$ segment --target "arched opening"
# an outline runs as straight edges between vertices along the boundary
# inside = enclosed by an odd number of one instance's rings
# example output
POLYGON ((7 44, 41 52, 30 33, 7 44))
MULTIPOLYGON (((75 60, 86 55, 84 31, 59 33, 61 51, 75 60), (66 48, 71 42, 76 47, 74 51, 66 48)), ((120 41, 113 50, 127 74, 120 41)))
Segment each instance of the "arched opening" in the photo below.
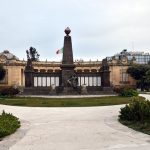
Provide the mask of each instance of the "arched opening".
POLYGON ((40 69, 40 71, 41 73, 45 73, 47 71, 44 69, 40 69))
POLYGON ((83 71, 80 69, 78 69, 77 72, 80 73, 83 71))
POLYGON ((60 73, 62 71, 58 69, 55 70, 56 73, 60 73))
POLYGON ((86 73, 89 73, 90 72, 89 69, 84 69, 85 74, 86 73))
POLYGON ((52 69, 48 69, 47 71, 48 73, 52 73, 54 71, 52 69))
POLYGON ((91 69, 91 72, 96 73, 98 71, 95 69, 91 69))
POLYGON ((34 72, 38 72, 38 69, 34 69, 34 72))

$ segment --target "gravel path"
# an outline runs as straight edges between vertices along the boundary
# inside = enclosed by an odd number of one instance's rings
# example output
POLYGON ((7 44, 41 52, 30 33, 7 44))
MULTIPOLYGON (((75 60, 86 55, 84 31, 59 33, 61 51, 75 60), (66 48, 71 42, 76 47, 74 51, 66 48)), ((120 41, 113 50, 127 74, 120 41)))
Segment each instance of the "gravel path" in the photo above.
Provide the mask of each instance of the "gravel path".
MULTIPOLYGON (((0 143, 0 150, 150 150, 150 136, 148 135, 137 132, 122 125, 117 121, 117 117, 119 113, 120 107, 123 107, 123 105, 113 106, 94 107, 60 108, 43 108, 35 107, 37 108, 22 107, 8 106, 0 105, 0 111, 4 110, 12 113, 21 119, 22 125, 20 129, 14 134, 3 139, 0 143)), ((145 96, 150 99, 150 94, 145 96)))

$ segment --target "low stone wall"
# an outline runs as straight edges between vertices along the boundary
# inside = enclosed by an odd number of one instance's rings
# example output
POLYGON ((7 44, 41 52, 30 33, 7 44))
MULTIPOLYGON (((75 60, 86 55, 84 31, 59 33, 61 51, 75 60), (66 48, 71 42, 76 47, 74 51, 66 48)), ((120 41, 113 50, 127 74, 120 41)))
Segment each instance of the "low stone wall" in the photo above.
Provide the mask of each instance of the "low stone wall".
POLYGON ((89 87, 84 87, 84 88, 79 86, 75 89, 68 87, 69 88, 57 87, 54 88, 50 87, 32 87, 26 88, 28 87, 24 88, 24 89, 22 94, 25 95, 94 95, 107 94, 111 94, 113 93, 112 89, 109 88, 109 90, 105 90, 101 87, 94 87, 90 86, 92 87, 87 86, 89 87))

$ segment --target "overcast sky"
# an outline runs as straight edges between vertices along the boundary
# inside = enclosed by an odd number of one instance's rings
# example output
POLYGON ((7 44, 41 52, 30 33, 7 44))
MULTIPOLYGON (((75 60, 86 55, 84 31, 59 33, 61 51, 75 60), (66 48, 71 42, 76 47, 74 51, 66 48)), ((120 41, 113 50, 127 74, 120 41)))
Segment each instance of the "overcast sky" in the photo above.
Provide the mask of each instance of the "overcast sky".
POLYGON ((90 59, 94 60, 101 59, 107 56, 111 56, 124 49, 140 51, 150 52, 150 0, 0 0, 0 51, 7 49, 21 59, 26 59, 26 51, 31 46, 36 48, 40 55, 40 59, 52 61, 57 60, 61 60, 62 54, 56 55, 56 50, 63 47, 64 34, 64 30, 68 25, 72 31, 71 34, 73 47, 74 59, 80 59, 80 58, 88 60, 90 59))

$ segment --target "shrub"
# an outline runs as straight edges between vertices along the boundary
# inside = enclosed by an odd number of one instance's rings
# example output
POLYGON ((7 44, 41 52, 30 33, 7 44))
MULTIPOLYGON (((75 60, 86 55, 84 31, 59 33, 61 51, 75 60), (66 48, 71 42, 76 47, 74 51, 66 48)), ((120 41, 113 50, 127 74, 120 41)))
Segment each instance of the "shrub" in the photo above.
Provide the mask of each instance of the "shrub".
POLYGON ((15 132, 20 126, 20 122, 18 118, 9 113, 5 113, 5 112, 4 110, 0 116, 0 138, 4 137, 5 136, 9 135, 15 132))
POLYGON ((122 88, 118 87, 114 87, 113 90, 115 92, 118 94, 120 93, 122 88))
POLYGON ((19 93, 19 92, 18 88, 9 87, 5 87, 0 90, 0 95, 5 96, 13 96, 19 93))
POLYGON ((125 97, 129 97, 138 96, 139 93, 135 90, 131 88, 122 88, 120 91, 119 95, 125 97))
POLYGON ((121 120, 132 121, 139 122, 143 122, 147 120, 150 120, 150 101, 147 100, 142 98, 143 97, 133 97, 131 102, 128 104, 123 108, 122 107, 120 112, 119 119, 121 120))

